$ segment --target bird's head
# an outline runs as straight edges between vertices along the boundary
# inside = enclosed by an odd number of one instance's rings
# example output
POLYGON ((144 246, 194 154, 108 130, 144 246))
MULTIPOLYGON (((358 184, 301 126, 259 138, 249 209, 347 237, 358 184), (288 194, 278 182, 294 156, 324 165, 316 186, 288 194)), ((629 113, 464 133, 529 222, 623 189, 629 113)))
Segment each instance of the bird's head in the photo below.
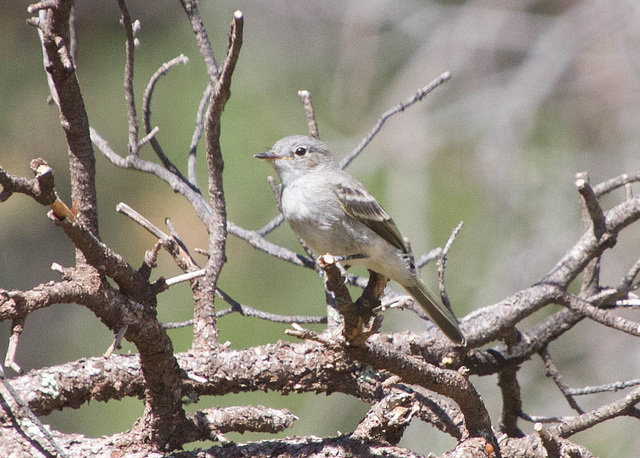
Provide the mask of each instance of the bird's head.
POLYGON ((297 135, 286 137, 276 142, 270 151, 254 155, 256 158, 268 160, 272 165, 278 174, 283 183, 296 179, 309 173, 327 168, 337 167, 337 164, 326 145, 317 139, 306 136, 297 135))

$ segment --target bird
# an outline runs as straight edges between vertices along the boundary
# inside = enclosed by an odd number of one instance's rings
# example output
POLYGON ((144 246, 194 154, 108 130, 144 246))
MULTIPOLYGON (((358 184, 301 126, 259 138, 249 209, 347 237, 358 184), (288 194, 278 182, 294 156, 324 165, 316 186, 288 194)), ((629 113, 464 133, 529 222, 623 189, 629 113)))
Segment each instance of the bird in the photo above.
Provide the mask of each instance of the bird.
POLYGON ((400 284, 406 291, 425 311, 431 319, 453 343, 462 345, 466 343, 457 319, 451 310, 436 299, 419 276, 409 249, 396 224, 383 208, 364 186, 342 168, 332 155, 326 144, 315 138, 301 135, 294 135, 279 139, 268 152, 255 154, 254 157, 268 161, 273 167, 281 181, 280 204, 282 213, 294 233, 315 251, 321 254, 328 253, 355 266, 363 266, 400 284))

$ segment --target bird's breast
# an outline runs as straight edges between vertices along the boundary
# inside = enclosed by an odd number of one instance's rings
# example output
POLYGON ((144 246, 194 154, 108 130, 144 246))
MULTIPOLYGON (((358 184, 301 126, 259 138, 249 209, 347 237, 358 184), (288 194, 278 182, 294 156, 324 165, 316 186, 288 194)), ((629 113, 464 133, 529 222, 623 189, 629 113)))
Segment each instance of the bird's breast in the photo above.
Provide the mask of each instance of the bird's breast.
POLYGON ((328 185, 310 180, 298 183, 294 182, 283 189, 281 204, 283 213, 292 230, 313 249, 320 254, 329 253, 336 255, 346 255, 356 253, 361 244, 357 232, 353 226, 356 222, 345 213, 335 195, 328 185))

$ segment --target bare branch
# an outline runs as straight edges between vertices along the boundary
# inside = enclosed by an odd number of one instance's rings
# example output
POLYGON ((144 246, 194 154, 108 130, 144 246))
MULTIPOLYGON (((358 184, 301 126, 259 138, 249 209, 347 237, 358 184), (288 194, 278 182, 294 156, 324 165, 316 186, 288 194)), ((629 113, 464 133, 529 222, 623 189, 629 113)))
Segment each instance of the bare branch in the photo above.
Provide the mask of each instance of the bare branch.
MULTIPOLYGON (((418 458, 422 456, 405 448, 382 442, 364 442, 352 438, 348 435, 342 435, 335 437, 318 437, 314 436, 294 437, 258 442, 251 442, 244 444, 232 444, 212 447, 206 452, 219 458, 234 458, 240 456, 280 456, 294 457, 323 456, 348 457, 354 456, 371 457, 418 458)), ((176 458, 182 458, 180 454, 176 454, 176 458)), ((470 456, 462 452, 461 456, 470 456)))
POLYGON ((141 278, 136 270, 131 267, 120 255, 114 252, 86 229, 85 227, 67 220, 61 221, 54 222, 63 229, 65 233, 74 244, 84 255, 89 264, 102 271, 113 279, 119 285, 121 289, 134 297, 138 297, 143 294, 149 286, 145 279, 141 278))
POLYGON ((310 259, 285 248, 268 241, 257 232, 244 229, 228 221, 227 226, 229 233, 245 241, 255 248, 266 253, 299 266, 314 269, 316 263, 310 259))
POLYGON ((323 271, 325 275, 325 288, 332 296, 335 303, 335 307, 343 319, 343 326, 342 333, 346 342, 357 341, 360 343, 361 339, 366 339, 367 335, 362 333, 362 328, 364 319, 360 314, 360 312, 353 302, 345 283, 342 273, 335 258, 329 254, 318 256, 317 264, 323 271))
POLYGON ((109 359, 115 350, 121 348, 121 343, 124 336, 128 329, 128 325, 125 323, 119 330, 110 346, 104 354, 103 357, 109 359))
POLYGON ((640 323, 635 322, 615 315, 605 310, 595 307, 588 302, 574 295, 569 294, 565 294, 558 298, 558 303, 568 307, 572 310, 606 326, 636 336, 640 336, 640 323))
POLYGON ((55 0, 44 0, 37 3, 29 5, 27 9, 27 11, 31 14, 38 12, 41 10, 46 9, 51 9, 55 7, 56 7, 58 2, 55 0))
POLYGON ((28 291, 23 291, 13 290, 11 291, 0 289, 0 320, 12 320, 26 317, 33 312, 56 304, 73 303, 79 294, 90 294, 90 289, 80 284, 69 281, 63 281, 61 282, 48 282, 37 286, 28 291))
POLYGON ((541 281, 541 283, 555 284, 566 288, 582 271, 591 260, 597 257, 606 249, 611 247, 619 231, 631 224, 640 218, 640 197, 636 196, 632 199, 624 202, 605 212, 606 229, 605 234, 597 240, 592 231, 585 232, 580 239, 541 281))
POLYGON ((319 135, 318 126, 313 107, 311 100, 311 96, 309 91, 304 90, 300 90, 298 93, 302 100, 307 120, 308 128, 309 132, 309 136, 318 139, 319 135))
POLYGON ((543 423, 537 423, 534 425, 534 429, 540 438, 545 449, 547 453, 548 458, 560 458, 560 445, 557 439, 545 429, 543 423))
POLYGON ((161 240, 169 240, 169 236, 162 231, 155 225, 142 215, 136 211, 124 202, 120 202, 120 203, 116 205, 116 211, 125 215, 144 228, 153 235, 157 238, 161 240))
POLYGON ((591 186, 586 172, 576 174, 575 184, 582 198, 582 203, 587 212, 590 217, 592 223, 594 234, 598 240, 606 231, 606 223, 603 211, 598 201, 596 194, 591 186))
POLYGON ((140 149, 145 145, 150 142, 154 140, 156 135, 159 131, 160 130, 158 126, 156 126, 150 131, 149 131, 147 135, 141 139, 138 143, 138 149, 140 149))
POLYGON ((442 300, 443 304, 451 310, 452 309, 446 290, 444 280, 447 257, 448 252, 451 247, 454 240, 461 229, 463 224, 462 220, 454 229, 447 242, 438 260, 438 272, 439 286, 440 296, 442 300))
POLYGON ((41 448, 45 450, 53 449, 53 452, 62 458, 66 458, 68 455, 60 446, 49 430, 42 423, 15 389, 9 381, 2 378, 0 386, 5 389, 0 391, 0 398, 2 398, 5 411, 9 411, 14 422, 20 425, 22 434, 29 434, 32 440, 37 444, 36 449, 41 448), (13 400, 13 403, 9 400, 13 400))
POLYGON ((221 433, 236 432, 242 433, 247 432, 277 433, 292 427, 294 422, 298 418, 285 409, 274 409, 261 406, 232 406, 227 408, 215 407, 196 412, 187 416, 193 423, 193 431, 184 436, 184 443, 200 440, 216 439, 221 433))
MULTIPOLYGON (((65 133, 69 152, 69 169, 71 173, 71 199, 77 211, 77 218, 94 236, 99 236, 95 179, 95 158, 90 139, 88 118, 73 62, 67 47, 70 39, 69 24, 72 1, 58 1, 52 9, 40 10, 38 22, 40 36, 43 46, 43 62, 49 77, 51 94, 60 111, 60 123, 65 133)), ((79 252, 76 252, 77 262, 83 264, 84 260, 79 252)))
POLYGON ((124 0, 118 0, 118 4, 121 12, 121 21, 124 27, 126 35, 126 59, 124 80, 125 94, 128 115, 129 135, 129 154, 136 156, 138 155, 138 121, 136 111, 133 87, 134 67, 134 62, 135 40, 132 22, 128 9, 124 0))
POLYGON ((188 177, 191 184, 197 189, 199 189, 197 182, 197 175, 196 171, 197 165, 197 148, 203 132, 204 130, 204 121, 205 111, 210 100, 212 90, 210 84, 207 84, 206 88, 200 101, 196 116, 195 128, 192 137, 189 150, 188 163, 188 177))
POLYGON ((407 108, 424 98, 437 87, 446 82, 451 78, 450 72, 445 72, 426 86, 415 92, 410 98, 387 111, 383 113, 371 131, 351 153, 340 161, 340 166, 344 169, 360 154, 377 134, 388 119, 394 115, 403 111, 407 108))
MULTIPOLYGON (((188 58, 181 54, 175 58, 161 65, 159 69, 152 75, 145 89, 143 97, 143 119, 145 131, 150 135, 152 131, 151 122, 151 111, 150 106, 155 86, 159 79, 167 73, 172 68, 180 64, 188 64, 188 58)), ((182 180, 186 180, 175 166, 164 153, 159 142, 154 136, 150 138, 151 145, 156 154, 166 169, 179 176, 182 180)), ((143 139, 139 143, 139 148, 143 145, 143 139)))
POLYGON ((414 416, 420 409, 419 404, 416 400, 415 395, 401 390, 392 390, 388 395, 378 402, 373 405, 365 417, 358 425, 352 434, 352 438, 368 441, 372 440, 385 442, 396 445, 398 444, 406 428, 414 416))
POLYGON ((231 78, 237 61, 242 43, 244 18, 240 11, 235 11, 229 35, 229 44, 226 58, 219 72, 215 72, 213 68, 209 68, 209 56, 205 45, 200 39, 207 37, 204 29, 195 30, 199 38, 200 49, 207 65, 212 92, 205 123, 205 135, 209 184, 208 189, 211 218, 207 225, 209 234, 209 256, 206 267, 207 275, 203 281, 208 285, 195 299, 194 320, 194 347, 212 349, 217 343, 217 333, 215 326, 214 292, 220 272, 226 259, 225 251, 228 225, 223 185, 223 173, 224 163, 220 143, 220 123, 222 112, 230 95, 231 78))
POLYGON ((194 209, 201 221, 206 223, 210 220, 212 213, 211 208, 202 195, 187 182, 175 174, 166 169, 160 164, 144 160, 137 156, 129 156, 125 158, 116 153, 109 145, 107 141, 94 129, 90 127, 91 137, 92 141, 102 153, 106 157, 115 165, 122 168, 133 169, 152 174, 169 185, 173 191, 182 194, 187 199, 194 209))
MULTIPOLYGON (((280 323, 318 324, 325 323, 327 322, 327 317, 294 315, 283 315, 275 314, 256 309, 242 304, 236 301, 223 291, 218 288, 216 292, 223 300, 232 306, 231 310, 239 313, 245 316, 249 316, 258 318, 269 321, 280 323)), ((223 311, 217 312, 222 314, 223 311)))
POLYGON ((11 329, 11 335, 9 339, 9 343, 5 358, 4 365, 10 368, 20 375, 22 372, 22 368, 16 363, 15 358, 18 344, 20 336, 24 329, 24 318, 17 318, 12 320, 11 329))
POLYGON ((629 289, 633 283, 634 280, 640 271, 640 259, 638 259, 623 279, 621 284, 622 288, 629 289))
POLYGON ((193 271, 167 279, 165 282, 168 286, 173 286, 173 285, 192 280, 206 275, 205 269, 201 269, 199 270, 193 271))
POLYGON ((430 262, 439 258, 442 254, 443 250, 439 247, 438 247, 431 250, 427 253, 422 255, 415 263, 417 268, 420 269, 430 262))
POLYGON ((565 421, 560 424, 550 428, 550 433, 566 438, 570 436, 609 419, 624 415, 630 414, 632 409, 640 402, 640 388, 632 392, 624 398, 598 408, 574 418, 565 421))
POLYGON ((600 197, 618 188, 623 187, 631 183, 640 181, 640 172, 633 174, 623 174, 619 176, 603 182, 596 185, 593 189, 596 196, 600 197))
POLYGON ((561 392, 573 410, 580 414, 584 414, 584 411, 577 403, 570 392, 570 388, 565 384, 562 376, 560 373, 546 347, 545 347, 539 351, 539 353, 544 362, 547 376, 552 378, 554 382, 561 392))
MULTIPOLYGON (((6 201, 13 193, 21 193, 29 196, 42 205, 51 206, 58 197, 54 185, 54 175, 53 171, 44 159, 39 158, 31 161, 31 168, 36 176, 34 179, 29 179, 12 175, 0 167, 0 184, 4 188, 0 196, 0 202, 6 201)), ((65 215, 60 215, 61 220, 65 215)))
POLYGON ((419 385, 452 399, 458 404, 465 418, 465 424, 471 436, 481 436, 495 442, 488 413, 480 396, 467 378, 462 373, 434 366, 421 359, 416 358, 410 355, 410 350, 406 347, 402 352, 389 345, 388 336, 373 335, 363 344, 346 347, 345 351, 352 357, 361 362, 372 365, 374 368, 387 370, 401 377, 404 383, 419 385))
POLYGON ((518 417, 522 409, 522 403, 520 385, 517 379, 517 373, 519 368, 516 366, 509 366, 498 373, 498 385, 501 390, 502 398, 502 410, 499 422, 499 430, 505 433, 510 437, 523 437, 524 433, 520 429, 517 424, 518 417))
POLYGON ((623 389, 634 386, 640 385, 640 379, 635 379, 622 382, 615 382, 607 384, 596 386, 591 386, 580 388, 569 388, 568 393, 573 396, 577 396, 595 394, 605 392, 616 392, 623 389))
POLYGON ((197 0, 181 0, 181 3, 191 23, 193 31, 195 35, 209 78, 210 82, 217 78, 218 68, 209 37, 198 10, 197 4, 197 0))

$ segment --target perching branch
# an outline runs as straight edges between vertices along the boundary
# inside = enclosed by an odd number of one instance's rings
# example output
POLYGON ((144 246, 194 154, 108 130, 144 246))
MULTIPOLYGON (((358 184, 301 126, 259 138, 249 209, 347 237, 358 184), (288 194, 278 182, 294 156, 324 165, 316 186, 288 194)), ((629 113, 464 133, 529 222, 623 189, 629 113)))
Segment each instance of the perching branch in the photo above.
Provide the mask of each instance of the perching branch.
MULTIPOLYGON (((0 169, 0 203, 15 194, 24 194, 51 208, 51 219, 78 251, 75 267, 52 266, 62 278, 25 291, 0 289, 0 319, 12 320, 5 364, 20 371, 18 343, 26 319, 31 313, 57 304, 74 303, 89 309, 115 336, 105 356, 32 371, 16 379, 18 397, 29 403, 26 410, 16 409, 9 396, 2 395, 9 408, 0 411, 0 425, 14 434, 5 443, 27 440, 40 454, 87 455, 91 445, 105 454, 136 453, 169 453, 194 440, 217 440, 225 446, 211 450, 217 455, 299 453, 301 449, 346 454, 386 453, 395 456, 414 456, 411 452, 388 444, 397 444, 413 417, 453 436, 459 442, 452 453, 468 457, 472 450, 487 455, 515 456, 524 450, 536 450, 551 456, 572 456, 583 451, 563 438, 617 416, 640 418, 637 392, 584 414, 573 397, 582 394, 616 390, 636 385, 635 379, 572 390, 563 382, 562 369, 549 357, 548 347, 586 319, 637 338, 640 326, 632 316, 617 316, 620 309, 630 314, 640 301, 632 292, 639 287, 640 260, 613 286, 600 285, 601 256, 613 248, 620 233, 640 218, 640 196, 634 196, 631 184, 640 181, 640 174, 623 175, 592 187, 585 173, 575 177, 588 225, 580 239, 540 281, 492 305, 478 307, 462 321, 469 345, 461 350, 427 332, 381 332, 382 313, 392 306, 409 307, 412 302, 386 285, 387 279, 371 271, 369 279, 347 275, 325 256, 320 258, 331 300, 342 315, 343 334, 330 327, 326 332, 301 328, 300 323, 324 323, 325 317, 277 315, 244 305, 221 290, 217 282, 226 258, 226 235, 233 234, 253 247, 299 267, 314 268, 313 254, 299 255, 264 238, 284 220, 280 215, 258 231, 244 229, 227 220, 223 175, 224 162, 220 141, 222 112, 230 96, 232 78, 243 39, 243 14, 234 14, 225 59, 218 65, 195 0, 182 0, 204 60, 209 83, 199 107, 189 153, 187 180, 165 155, 157 138, 159 128, 151 124, 150 100, 159 77, 183 57, 166 63, 152 76, 143 99, 144 137, 140 140, 133 88, 135 33, 138 26, 130 17, 124 0, 118 0, 126 34, 125 95, 128 124, 128 153, 118 155, 89 125, 77 79, 71 0, 46 0, 29 8, 40 15, 29 20, 40 32, 52 97, 59 107, 69 150, 72 194, 68 207, 56 194, 51 168, 42 159, 33 163, 36 179, 19 178, 0 169), (206 269, 200 269, 168 219, 168 233, 123 204, 117 208, 153 235, 139 270, 99 239, 93 151, 90 139, 114 165, 155 176, 188 199, 209 235, 206 269), (223 436, 229 431, 277 432, 289 427, 296 417, 285 411, 252 406, 202 410, 186 415, 182 400, 246 391, 276 391, 282 393, 342 393, 370 404, 369 412, 351 434, 320 439, 289 439, 235 446, 223 436), (91 440, 41 427, 31 430, 21 417, 45 415, 55 409, 74 408, 91 401, 126 397, 145 398, 145 412, 129 431, 91 440), (234 313, 293 324, 289 334, 308 340, 299 344, 281 343, 237 350, 218 342, 216 318, 234 313), (539 354, 559 390, 580 415, 573 417, 531 416, 517 376, 520 367, 539 354), (194 343, 187 353, 175 354, 166 330, 179 325, 158 323, 158 295, 170 285, 189 280, 194 304, 194 343), (500 428, 508 434, 497 441, 484 403, 468 376, 497 374, 503 400, 500 428), (196 184, 196 147, 205 133, 209 194, 203 198, 196 184), (149 282, 165 248, 184 275, 149 282), (605 210, 600 196, 624 186, 623 202, 605 210), (525 435, 518 425, 519 419, 558 423, 554 426, 535 424, 535 433, 525 435), (162 164, 141 159, 138 151, 149 142, 162 164), (124 357, 115 351, 125 339, 135 344, 138 354, 124 357), (364 290, 354 303, 346 283, 364 290), (229 308, 215 311, 215 296, 230 304, 229 308), (583 283, 578 293, 572 282, 579 277, 583 283)), ((356 150, 342 160, 345 167, 368 145, 389 118, 411 106, 451 76, 445 72, 406 101, 385 112, 356 150)), ((441 255, 439 270, 443 301, 448 304, 444 286, 444 266, 458 227, 445 247, 418 258, 417 267, 441 255)), ((310 136, 318 136, 318 125, 308 92, 301 91, 310 136)))

